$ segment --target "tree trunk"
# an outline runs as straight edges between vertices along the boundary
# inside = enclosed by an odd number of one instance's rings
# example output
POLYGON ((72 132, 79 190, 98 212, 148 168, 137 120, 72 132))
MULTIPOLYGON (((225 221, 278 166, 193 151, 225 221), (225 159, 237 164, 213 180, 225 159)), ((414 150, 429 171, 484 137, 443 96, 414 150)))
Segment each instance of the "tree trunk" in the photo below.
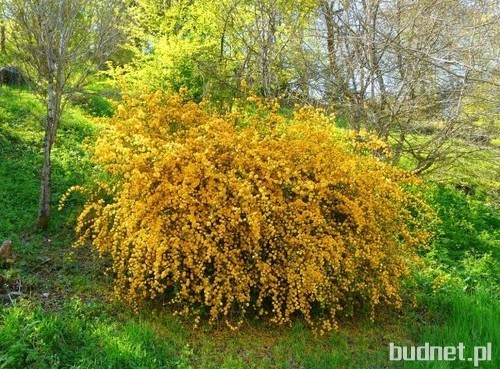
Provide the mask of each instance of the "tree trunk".
POLYGON ((0 53, 2 54, 6 54, 6 30, 5 25, 2 24, 0 27, 0 53))
POLYGON ((50 159, 52 145, 50 137, 50 133, 46 128, 44 143, 44 158, 41 176, 40 196, 39 209, 37 223, 37 228, 47 228, 50 218, 51 206, 50 208, 51 198, 51 157, 50 159))
POLYGON ((322 1, 322 14, 325 22, 327 34, 326 37, 328 59, 329 65, 328 65, 333 84, 332 97, 336 100, 346 101, 349 103, 355 103, 356 99, 355 94, 352 93, 349 86, 348 77, 345 73, 343 67, 340 67, 339 62, 337 59, 337 51, 340 35, 340 31, 335 21, 335 15, 343 12, 341 9, 337 10, 333 10, 333 5, 327 1, 322 1))
POLYGON ((37 228, 47 229, 50 220, 51 210, 51 151, 55 139, 61 108, 59 95, 55 93, 53 84, 49 84, 48 91, 47 118, 45 129, 44 148, 44 158, 41 176, 40 195, 38 218, 36 224, 37 228))

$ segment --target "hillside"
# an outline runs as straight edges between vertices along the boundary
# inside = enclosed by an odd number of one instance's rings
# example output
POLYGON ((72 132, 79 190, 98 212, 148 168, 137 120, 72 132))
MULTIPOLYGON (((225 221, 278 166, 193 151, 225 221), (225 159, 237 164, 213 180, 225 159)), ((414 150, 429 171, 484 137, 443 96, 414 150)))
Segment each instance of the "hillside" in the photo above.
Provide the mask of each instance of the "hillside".
MULTIPOLYGON (((112 280, 103 273, 106 261, 98 259, 89 247, 73 249, 75 219, 83 203, 81 198, 72 196, 62 211, 55 211, 50 228, 45 231, 34 230, 33 225, 36 217, 42 149, 44 108, 28 90, 0 86, 0 241, 11 238, 17 259, 14 264, 0 266, 0 368, 325 368, 471 368, 471 362, 440 362, 431 367, 424 362, 391 362, 387 361, 389 342, 404 345, 432 344, 455 345, 462 341, 467 348, 493 342, 493 361, 481 363, 480 368, 496 368, 500 338, 500 239, 500 212, 486 203, 480 196, 468 196, 455 189, 429 185, 425 197, 441 218, 431 249, 425 252, 423 267, 416 271, 414 285, 406 287, 417 291, 415 305, 408 301, 400 311, 388 311, 373 323, 360 313, 342 322, 340 329, 317 339, 299 317, 291 327, 275 327, 262 322, 247 320, 239 331, 233 332, 223 326, 209 327, 203 320, 199 328, 193 329, 191 321, 173 317, 168 309, 154 303, 142 308, 137 315, 131 308, 112 301, 112 280)), ((100 106, 74 103, 64 114, 53 154, 54 203, 72 186, 90 183, 97 173, 85 149, 86 144, 92 145, 101 129, 92 116, 103 115, 100 106)))

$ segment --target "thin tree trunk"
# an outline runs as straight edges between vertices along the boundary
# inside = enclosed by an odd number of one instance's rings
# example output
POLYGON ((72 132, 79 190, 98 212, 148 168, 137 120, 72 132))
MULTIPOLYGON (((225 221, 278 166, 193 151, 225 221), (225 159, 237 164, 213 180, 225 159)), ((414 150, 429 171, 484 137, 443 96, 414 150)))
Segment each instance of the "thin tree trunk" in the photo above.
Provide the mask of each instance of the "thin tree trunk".
POLYGON ((51 209, 50 202, 51 204, 51 159, 50 157, 51 153, 52 145, 50 137, 50 133, 47 129, 45 133, 44 148, 44 158, 41 176, 40 196, 39 209, 37 223, 37 228, 47 228, 50 219, 51 209))
POLYGON ((1 25, 0 28, 0 53, 2 54, 6 54, 6 30, 5 25, 1 25))
POLYGON ((322 1, 322 11, 326 27, 327 33, 326 37, 329 68, 334 85, 334 100, 346 100, 352 104, 356 102, 356 96, 351 92, 348 81, 348 77, 343 74, 344 73, 337 59, 337 51, 340 42, 339 37, 339 30, 334 18, 336 14, 341 13, 343 10, 334 10, 331 4, 327 1, 322 1))
POLYGON ((48 88, 47 120, 46 122, 44 144, 44 158, 41 176, 39 210, 36 226, 43 229, 47 228, 50 220, 51 212, 51 152, 54 141, 55 141, 56 131, 60 114, 60 99, 58 95, 54 90, 53 84, 50 84, 48 88))

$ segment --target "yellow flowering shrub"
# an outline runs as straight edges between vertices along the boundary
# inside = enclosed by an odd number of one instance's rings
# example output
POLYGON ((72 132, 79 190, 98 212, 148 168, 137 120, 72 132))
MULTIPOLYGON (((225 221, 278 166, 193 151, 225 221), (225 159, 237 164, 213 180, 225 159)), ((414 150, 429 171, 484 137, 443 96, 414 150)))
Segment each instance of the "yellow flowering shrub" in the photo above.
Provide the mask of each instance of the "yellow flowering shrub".
POLYGON ((427 209, 420 200, 405 190, 401 183, 411 181, 405 174, 373 158, 357 155, 332 127, 330 120, 322 113, 311 108, 300 108, 291 119, 258 120, 243 110, 217 114, 178 95, 169 97, 156 93, 143 96, 139 99, 126 98, 95 145, 95 160, 114 178, 114 185, 103 184, 88 200, 78 220, 78 245, 90 240, 101 255, 110 258, 117 298, 135 304, 148 299, 162 298, 179 308, 179 312, 197 314, 206 310, 211 322, 225 320, 229 325, 248 314, 261 316, 280 324, 288 322, 298 312, 313 326, 323 331, 336 327, 340 313, 367 306, 373 311, 380 304, 400 305, 399 280, 405 275, 418 247, 424 245, 428 237, 424 225, 427 209), (247 125, 237 124, 246 118, 247 125))
POLYGON ((388 143, 382 140, 376 136, 370 133, 363 129, 359 130, 352 130, 348 132, 347 136, 351 141, 353 147, 357 152, 362 153, 369 154, 376 157, 391 158, 392 156, 388 143))

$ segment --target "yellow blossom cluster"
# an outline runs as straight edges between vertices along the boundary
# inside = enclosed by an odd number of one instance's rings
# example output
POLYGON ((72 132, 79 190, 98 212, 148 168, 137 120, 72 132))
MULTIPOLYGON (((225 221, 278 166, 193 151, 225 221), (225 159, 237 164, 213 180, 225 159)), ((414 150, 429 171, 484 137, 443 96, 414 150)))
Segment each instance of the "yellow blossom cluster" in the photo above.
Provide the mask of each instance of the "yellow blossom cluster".
POLYGON ((385 141, 363 129, 355 131, 355 130, 349 132, 347 136, 349 137, 353 147, 355 150, 361 153, 368 153, 376 157, 392 158, 392 154, 389 147, 389 145, 385 141))
POLYGON ((136 304, 147 299, 161 298, 179 307, 179 313, 206 311, 210 321, 226 320, 228 324, 248 314, 264 317, 279 324, 288 323, 297 312, 321 332, 336 328, 339 315, 362 306, 373 311, 380 304, 400 305, 399 280, 405 275, 417 248, 425 244, 429 236, 424 227, 428 209, 419 199, 405 190, 400 181, 412 181, 402 172, 370 157, 356 155, 336 134, 329 119, 320 111, 310 108, 299 109, 291 119, 255 119, 255 114, 238 109, 220 115, 192 102, 185 102, 181 95, 169 96, 154 92, 136 99, 126 97, 95 146, 95 159, 112 177, 115 183, 106 186, 89 198, 78 220, 78 245, 90 240, 101 255, 110 258, 116 293, 121 300, 136 304))

